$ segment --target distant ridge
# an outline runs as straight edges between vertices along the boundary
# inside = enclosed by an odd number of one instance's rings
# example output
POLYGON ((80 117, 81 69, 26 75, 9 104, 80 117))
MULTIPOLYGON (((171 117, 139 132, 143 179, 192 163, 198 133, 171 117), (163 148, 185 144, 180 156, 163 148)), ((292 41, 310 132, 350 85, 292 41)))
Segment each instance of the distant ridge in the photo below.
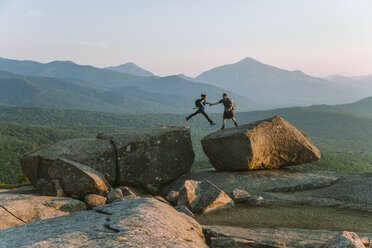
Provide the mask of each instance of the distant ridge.
MULTIPOLYGON (((231 97, 239 104, 239 111, 266 109, 270 108, 264 103, 254 102, 244 96, 240 96, 226 89, 222 89, 208 84, 189 81, 178 76, 174 76, 160 77, 156 76, 146 77, 104 69, 86 65, 81 65, 68 61, 56 61, 48 63, 40 63, 32 61, 24 61, 5 59, 0 60, 0 61, 0 70, 7 71, 18 75, 35 76, 39 76, 53 78, 74 80, 75 83, 79 81, 85 84, 84 88, 89 84, 89 89, 93 86, 100 87, 101 94, 105 95, 105 101, 111 102, 116 101, 115 106, 109 112, 127 112, 150 113, 153 111, 157 113, 183 113, 191 111, 195 100, 202 93, 206 93, 210 99, 218 100, 221 96, 221 92, 225 91, 230 92, 231 97), (129 101, 133 98, 137 98, 136 101, 129 101)), ((219 108, 211 108, 212 111, 219 111, 219 108)), ((33 83, 38 83, 34 79, 33 83)), ((72 95, 77 92, 71 92, 72 95)), ((100 109, 99 111, 108 111, 100 109)), ((82 101, 79 105, 84 104, 82 101)), ((75 106, 69 108, 77 108, 75 106)))
POLYGON ((178 74, 178 76, 184 79, 195 82, 198 81, 193 78, 184 74, 178 74))
POLYGON ((337 85, 328 80, 314 77, 308 75, 299 70, 291 71, 286 70, 262 63, 254 59, 248 57, 235 63, 216 67, 201 74, 194 79, 199 82, 208 83, 223 88, 228 88, 233 91, 256 100, 258 99, 273 104, 283 104, 289 106, 301 106, 315 104, 335 104, 353 101, 367 96, 364 92, 348 87, 344 87, 341 85, 337 85))
POLYGON ((333 75, 328 75, 324 77, 323 78, 327 80, 331 80, 335 78, 336 77, 344 77, 344 75, 340 74, 331 74, 333 75))
POLYGON ((111 71, 102 69, 87 65, 79 65, 71 61, 55 61, 47 63, 42 63, 26 60, 26 61, 6 59, 3 58, 0 62, 0 70, 22 75, 35 76, 40 76, 60 78, 70 78, 82 80, 96 85, 108 87, 115 87, 126 86, 125 83, 130 82, 134 82, 142 80, 144 78, 133 75, 111 71))
MULTIPOLYGON (((16 74, 30 76, 38 76, 79 81, 99 87, 120 89, 112 92, 124 92, 133 94, 138 97, 140 101, 147 104, 147 98, 153 99, 158 103, 166 105, 164 109, 160 107, 155 109, 174 113, 177 109, 170 106, 176 104, 169 100, 178 95, 185 102, 181 104, 177 100, 177 104, 187 106, 193 105, 193 100, 202 93, 207 93, 208 99, 219 100, 222 91, 229 92, 229 97, 233 98, 238 106, 237 111, 260 110, 278 107, 305 106, 317 104, 341 104, 351 102, 372 95, 372 78, 366 77, 360 80, 345 78, 344 83, 338 83, 336 79, 330 80, 310 76, 298 70, 290 71, 267 65, 251 58, 246 58, 236 63, 217 67, 203 73, 194 79, 183 74, 164 77, 152 76, 141 76, 115 70, 119 68, 134 68, 142 73, 146 71, 132 63, 128 63, 109 70, 86 65, 80 65, 70 61, 55 61, 48 63, 40 63, 28 60, 23 61, 0 58, 0 69, 16 74), (159 103, 154 96, 158 94, 163 96, 159 103), (165 96, 171 96, 168 100, 165 96), (168 107, 173 108, 171 112, 168 107)), ((147 107, 140 107, 141 110, 150 111, 147 107)), ((185 107, 180 106, 179 111, 185 111, 185 107)), ((217 108, 211 108, 211 111, 218 111, 217 108)))
POLYGON ((358 76, 353 76, 351 77, 339 75, 340 76, 336 76, 329 80, 332 82, 336 85, 342 85, 343 87, 347 87, 357 89, 361 91, 365 94, 368 95, 372 95, 372 75, 358 76))
POLYGON ((155 76, 153 73, 140 67, 134 63, 132 62, 128 62, 128 63, 116 66, 105 67, 104 69, 130 74, 138 76, 148 77, 155 76))
POLYGON ((364 75, 351 76, 347 76, 340 74, 333 74, 331 75, 325 76, 324 78, 328 80, 332 80, 338 77, 347 78, 357 80, 370 79, 372 78, 372 74, 364 75))
MULTIPOLYGON (((161 77, 139 77, 127 74, 99 69, 89 68, 92 73, 100 76, 102 70, 105 76, 107 71, 109 75, 106 80, 101 81, 102 85, 84 81, 80 79, 63 77, 59 78, 52 77, 20 75, 6 71, 0 71, 0 104, 16 106, 67 109, 77 109, 94 111, 124 113, 140 114, 157 113, 187 113, 193 111, 194 103, 195 99, 203 92, 207 92, 208 96, 212 99, 218 100, 223 90, 207 84, 190 82, 177 76, 161 77), (119 75, 117 83, 118 87, 108 87, 115 82, 109 83, 111 72, 115 76, 119 75), (135 81, 130 79, 134 77, 135 81), (108 82, 108 86, 104 85, 108 82)), ((240 111, 255 110, 260 109, 259 105, 242 96, 231 94, 238 103, 240 111)), ((85 69, 84 65, 81 74, 77 73, 81 67, 77 65, 75 67, 75 75, 81 78, 91 77, 92 74, 83 75, 85 69)), ((211 108, 210 111, 221 111, 221 108, 211 108)))

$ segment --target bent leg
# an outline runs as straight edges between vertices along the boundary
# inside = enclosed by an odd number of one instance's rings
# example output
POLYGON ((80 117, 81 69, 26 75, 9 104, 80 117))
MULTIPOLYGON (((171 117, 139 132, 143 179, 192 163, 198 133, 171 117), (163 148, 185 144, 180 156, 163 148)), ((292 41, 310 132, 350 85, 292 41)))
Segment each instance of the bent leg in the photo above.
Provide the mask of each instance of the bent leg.
POLYGON ((208 121, 212 124, 213 122, 209 117, 205 111, 201 110, 201 112, 208 121))
POLYGON ((201 109, 198 109, 196 112, 188 116, 186 119, 187 120, 191 119, 192 117, 200 113, 201 111, 201 109))

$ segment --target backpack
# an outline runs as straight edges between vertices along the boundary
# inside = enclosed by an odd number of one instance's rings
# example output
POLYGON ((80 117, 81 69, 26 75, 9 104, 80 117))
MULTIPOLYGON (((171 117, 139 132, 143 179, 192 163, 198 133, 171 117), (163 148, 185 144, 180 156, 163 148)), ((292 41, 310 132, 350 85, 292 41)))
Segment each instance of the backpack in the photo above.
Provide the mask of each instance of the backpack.
POLYGON ((198 108, 201 108, 202 106, 201 102, 204 100, 201 98, 199 100, 198 98, 195 102, 195 106, 198 108))
POLYGON ((228 98, 227 99, 230 106, 232 105, 232 108, 230 109, 235 110, 235 104, 233 104, 232 100, 228 98))

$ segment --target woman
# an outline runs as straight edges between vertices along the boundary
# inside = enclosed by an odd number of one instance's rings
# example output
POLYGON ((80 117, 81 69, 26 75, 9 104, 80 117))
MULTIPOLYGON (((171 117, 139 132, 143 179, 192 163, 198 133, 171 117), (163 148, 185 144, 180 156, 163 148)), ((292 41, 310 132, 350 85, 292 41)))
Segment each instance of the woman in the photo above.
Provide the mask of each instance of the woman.
POLYGON ((190 120, 192 117, 200 113, 204 115, 205 118, 209 121, 210 125, 215 125, 215 124, 209 117, 205 111, 205 105, 210 103, 208 103, 206 102, 207 96, 205 94, 201 94, 201 99, 198 99, 197 102, 199 104, 196 104, 198 108, 198 110, 197 111, 186 118, 186 121, 190 120))

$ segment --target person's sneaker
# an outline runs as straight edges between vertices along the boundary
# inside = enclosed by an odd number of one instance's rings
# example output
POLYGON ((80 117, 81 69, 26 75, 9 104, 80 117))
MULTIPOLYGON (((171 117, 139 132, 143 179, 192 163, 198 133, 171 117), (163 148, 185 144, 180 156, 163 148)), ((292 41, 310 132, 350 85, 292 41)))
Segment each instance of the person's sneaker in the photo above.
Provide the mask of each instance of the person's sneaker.
POLYGON ((225 128, 223 125, 220 130, 224 130, 225 128))
POLYGON ((215 125, 217 124, 213 122, 211 123, 209 124, 211 125, 215 125))

